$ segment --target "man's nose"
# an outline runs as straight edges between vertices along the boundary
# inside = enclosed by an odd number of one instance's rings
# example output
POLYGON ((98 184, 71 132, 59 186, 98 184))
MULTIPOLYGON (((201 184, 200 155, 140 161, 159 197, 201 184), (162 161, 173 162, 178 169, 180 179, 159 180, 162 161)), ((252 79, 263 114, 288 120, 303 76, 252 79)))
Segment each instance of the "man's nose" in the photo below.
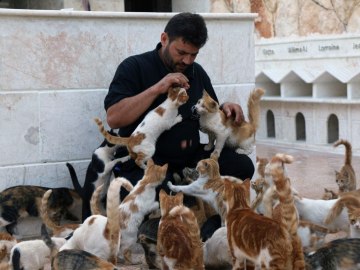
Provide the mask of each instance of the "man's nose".
POLYGON ((190 65, 194 62, 195 58, 195 57, 189 54, 189 55, 184 56, 183 61, 186 65, 190 65))

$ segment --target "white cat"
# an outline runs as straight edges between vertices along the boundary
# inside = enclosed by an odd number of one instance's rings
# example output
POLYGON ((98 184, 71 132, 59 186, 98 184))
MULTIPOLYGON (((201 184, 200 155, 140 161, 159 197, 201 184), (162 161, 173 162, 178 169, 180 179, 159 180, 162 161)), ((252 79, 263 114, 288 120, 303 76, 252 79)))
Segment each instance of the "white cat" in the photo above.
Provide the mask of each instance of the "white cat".
POLYGON ((107 199, 107 205, 106 209, 107 217, 100 215, 93 215, 88 217, 81 226, 74 231, 73 235, 60 249, 60 251, 67 249, 80 249, 91 253, 116 265, 118 252, 120 244, 120 236, 121 234, 119 226, 120 221, 118 206, 119 208, 119 194, 121 186, 131 189, 132 186, 130 182, 124 178, 118 177, 112 181, 108 190, 107 199))
POLYGON ((212 236, 204 243, 203 248, 204 262, 206 267, 215 267, 218 269, 226 268, 232 265, 232 259, 228 244, 227 231, 226 227, 221 227, 216 230, 212 236))
POLYGON ((146 215, 154 211, 159 209, 159 202, 155 200, 156 198, 156 187, 160 185, 166 176, 168 165, 159 166, 155 164, 152 159, 149 159, 145 171, 143 178, 139 181, 125 198, 119 207, 120 217, 121 238, 120 251, 120 256, 123 256, 127 264, 133 264, 132 255, 132 247, 137 241, 137 237, 138 229, 146 215))
POLYGON ((106 131, 100 119, 96 118, 95 119, 100 131, 106 139, 108 141, 114 144, 125 145, 127 148, 131 158, 133 158, 138 166, 144 169, 146 168, 146 162, 152 157, 155 152, 155 147, 158 137, 165 131, 169 129, 176 124, 182 121, 182 117, 178 112, 178 108, 182 105, 186 103, 189 98, 185 89, 177 87, 173 88, 171 87, 168 91, 167 99, 157 107, 149 112, 133 132, 130 137, 113 136, 106 131))

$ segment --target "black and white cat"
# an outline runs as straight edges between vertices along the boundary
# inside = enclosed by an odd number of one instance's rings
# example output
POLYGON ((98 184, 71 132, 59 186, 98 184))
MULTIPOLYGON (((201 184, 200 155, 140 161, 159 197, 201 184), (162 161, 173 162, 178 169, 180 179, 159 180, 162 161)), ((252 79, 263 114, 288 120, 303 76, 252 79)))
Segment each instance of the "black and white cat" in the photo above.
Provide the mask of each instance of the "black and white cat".
MULTIPOLYGON (((110 182, 112 175, 112 171, 115 165, 119 162, 125 162, 131 158, 128 156, 120 158, 114 159, 114 155, 116 151, 120 146, 109 143, 105 138, 100 146, 93 152, 91 160, 87 168, 85 179, 83 187, 80 185, 75 171, 73 167, 70 163, 65 163, 68 168, 74 188, 81 197, 83 201, 82 210, 82 222, 91 215, 90 202, 92 195, 94 191, 98 186, 103 185, 101 200, 103 200, 106 195, 110 182)), ((108 132, 115 136, 116 134, 112 131, 108 132)))

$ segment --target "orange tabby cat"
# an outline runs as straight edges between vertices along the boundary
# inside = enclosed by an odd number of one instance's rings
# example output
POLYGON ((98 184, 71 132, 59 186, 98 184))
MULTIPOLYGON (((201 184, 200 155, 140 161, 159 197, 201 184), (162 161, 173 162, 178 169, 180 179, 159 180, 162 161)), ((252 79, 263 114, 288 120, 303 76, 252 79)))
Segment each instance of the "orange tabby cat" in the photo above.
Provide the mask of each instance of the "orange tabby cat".
POLYGON ((352 166, 352 147, 350 143, 346 140, 341 139, 336 142, 335 141, 334 147, 336 147, 340 145, 344 145, 346 150, 345 155, 345 159, 344 164, 341 168, 339 172, 335 170, 336 178, 336 182, 339 187, 339 193, 346 192, 354 190, 356 190, 356 177, 355 172, 352 166))
POLYGON ((210 150, 216 145, 211 155, 215 155, 219 156, 225 144, 236 149, 235 151, 240 154, 250 154, 253 150, 255 139, 255 133, 259 125, 260 113, 260 100, 265 92, 263 89, 257 88, 251 92, 248 101, 248 114, 249 122, 244 120, 240 125, 235 124, 233 118, 228 118, 220 108, 218 103, 210 97, 204 89, 202 98, 197 103, 195 106, 197 112, 200 116, 200 122, 201 130, 208 134, 209 138, 209 142, 205 148, 206 150, 210 150))
POLYGON ((164 131, 169 129, 176 124, 182 121, 182 117, 178 112, 178 108, 182 105, 186 103, 189 98, 185 89, 178 87, 169 87, 167 99, 157 107, 149 112, 133 132, 130 137, 124 137, 114 136, 105 130, 103 125, 100 119, 96 118, 95 121, 98 125, 100 131, 106 139, 108 141, 114 144, 125 145, 131 158, 133 158, 138 166, 144 169, 146 168, 146 162, 152 157, 155 152, 155 145, 158 138, 164 131))
POLYGON ((292 251, 292 247, 290 235, 287 229, 283 224, 264 216, 259 215, 249 208, 248 199, 250 188, 250 181, 245 181, 242 183, 235 183, 224 179, 224 198, 227 209, 227 216, 226 220, 228 241, 230 250, 233 260, 233 270, 241 269, 244 258, 251 260, 258 268, 263 264, 268 269, 276 270, 281 269, 292 269, 292 261, 291 257, 292 251))
POLYGON ((293 251, 292 258, 293 256, 293 269, 305 269, 305 264, 301 240, 297 233, 299 221, 297 210, 294 203, 294 198, 293 196, 289 178, 285 177, 283 168, 280 166, 272 169, 271 172, 276 189, 277 196, 279 199, 279 204, 277 205, 278 213, 277 217, 273 216, 274 219, 285 225, 291 236, 293 251))
POLYGON ((165 191, 161 190, 159 195, 161 212, 161 219, 159 224, 157 240, 157 247, 159 254, 162 258, 163 265, 163 269, 191 270, 189 269, 198 270, 204 269, 203 252, 202 243, 200 239, 200 232, 195 215, 193 213, 190 209, 183 205, 183 193, 178 193, 174 196, 167 195, 165 191))

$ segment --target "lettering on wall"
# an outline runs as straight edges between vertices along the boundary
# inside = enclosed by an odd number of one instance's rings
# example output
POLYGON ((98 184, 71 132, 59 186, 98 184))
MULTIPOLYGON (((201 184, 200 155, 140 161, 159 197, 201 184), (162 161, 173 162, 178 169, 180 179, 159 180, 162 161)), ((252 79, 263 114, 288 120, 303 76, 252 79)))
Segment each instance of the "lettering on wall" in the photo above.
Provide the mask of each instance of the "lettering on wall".
POLYGON ((330 44, 332 45, 319 45, 318 48, 319 51, 336 51, 340 50, 340 46, 338 45, 330 44))
POLYGON ((290 46, 292 47, 288 47, 288 53, 304 53, 308 51, 307 46, 290 46))
POLYGON ((264 49, 262 50, 263 54, 263 55, 270 56, 270 55, 274 55, 275 53, 273 49, 264 49))

